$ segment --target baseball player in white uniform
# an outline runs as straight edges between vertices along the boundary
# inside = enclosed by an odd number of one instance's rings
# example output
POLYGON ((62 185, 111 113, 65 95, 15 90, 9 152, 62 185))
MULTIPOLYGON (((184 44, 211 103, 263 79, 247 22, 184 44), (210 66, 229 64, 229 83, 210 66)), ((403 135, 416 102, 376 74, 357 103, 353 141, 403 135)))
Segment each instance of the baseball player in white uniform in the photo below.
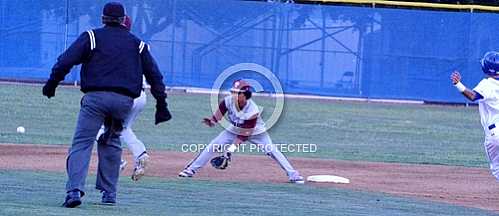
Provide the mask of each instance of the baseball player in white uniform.
POLYGON ((261 117, 261 113, 257 105, 251 98, 251 87, 248 82, 241 80, 236 80, 233 84, 231 90, 231 95, 224 98, 220 103, 218 109, 211 118, 203 118, 203 123, 210 127, 212 127, 223 118, 226 113, 231 126, 222 132, 214 139, 210 143, 195 159, 186 166, 184 170, 179 173, 179 177, 191 177, 217 154, 217 147, 224 149, 226 156, 230 159, 232 153, 237 149, 237 145, 247 141, 257 145, 261 149, 269 156, 277 162, 286 173, 290 183, 304 184, 304 180, 297 170, 296 171, 287 159, 277 148, 272 142, 271 138, 266 131, 265 125, 261 117))
MULTIPOLYGON (((150 160, 150 156, 147 154, 145 146, 136 136, 132 129, 133 124, 146 105, 146 100, 147 96, 144 90, 142 90, 141 94, 138 98, 134 99, 133 107, 124 122, 123 129, 120 138, 122 142, 126 143, 128 148, 132 154, 134 158, 134 168, 132 176, 131 175, 132 180, 137 181, 145 174, 145 171, 150 160)), ((120 166, 120 170, 123 170, 126 166, 127 162, 122 159, 120 166)), ((97 135, 96 139, 98 139, 100 135, 104 133, 104 126, 102 126, 97 135)), ((144 80, 144 86, 146 85, 144 80)))
POLYGON ((485 134, 485 139, 484 144, 487 157, 490 164, 490 168, 493 176, 499 181, 499 52, 487 52, 481 61, 481 66, 483 71, 487 76, 479 82, 477 86, 471 90, 465 87, 461 82, 461 76, 458 71, 454 71, 451 76, 451 80, 455 87, 469 100, 478 102, 481 121, 485 134))
MULTIPOLYGON (((139 114, 141 113, 145 106, 147 101, 146 97, 145 88, 148 87, 144 76, 143 81, 142 90, 140 96, 134 100, 133 106, 128 116, 124 121, 123 130, 120 137, 121 141, 127 144, 128 149, 132 152, 134 159, 134 168, 132 176, 132 180, 137 181, 145 174, 145 170, 149 162, 150 158, 146 151, 145 145, 138 139, 132 129, 132 126, 139 114)), ((129 16, 125 16, 125 19, 123 24, 129 31, 131 28, 131 19, 129 16)), ((127 162, 122 159, 120 166, 120 170, 124 170, 126 166, 127 162)), ((96 138, 97 140, 104 132, 104 124, 99 131, 96 138)))

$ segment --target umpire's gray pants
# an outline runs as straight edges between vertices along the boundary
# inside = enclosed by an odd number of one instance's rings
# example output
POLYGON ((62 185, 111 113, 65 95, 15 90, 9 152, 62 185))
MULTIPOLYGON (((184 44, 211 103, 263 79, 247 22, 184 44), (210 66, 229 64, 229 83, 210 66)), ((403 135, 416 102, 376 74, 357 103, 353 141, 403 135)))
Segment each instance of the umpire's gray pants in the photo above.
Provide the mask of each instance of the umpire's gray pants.
MULTIPOLYGON (((140 96, 134 99, 133 105, 127 117, 124 122, 123 126, 123 130, 121 133, 121 138, 122 144, 125 143, 130 151, 133 155, 136 163, 138 164, 139 156, 146 151, 144 143, 138 139, 132 129, 132 127, 139 114, 142 112, 146 104, 147 99, 146 92, 142 91, 140 96)), ((97 135, 96 140, 106 131, 103 124, 97 135)))
POLYGON ((84 95, 81 101, 81 106, 73 139, 72 145, 69 150, 66 164, 68 179, 66 186, 66 191, 71 191, 76 189, 84 192, 85 182, 89 167, 92 150, 96 135, 103 123, 106 125, 106 131, 97 145, 98 155, 99 160, 97 174, 96 189, 109 192, 117 192, 116 188, 119 175, 119 167, 121 159, 121 146, 119 137, 123 122, 127 116, 133 104, 133 98, 111 92, 89 92, 84 95))

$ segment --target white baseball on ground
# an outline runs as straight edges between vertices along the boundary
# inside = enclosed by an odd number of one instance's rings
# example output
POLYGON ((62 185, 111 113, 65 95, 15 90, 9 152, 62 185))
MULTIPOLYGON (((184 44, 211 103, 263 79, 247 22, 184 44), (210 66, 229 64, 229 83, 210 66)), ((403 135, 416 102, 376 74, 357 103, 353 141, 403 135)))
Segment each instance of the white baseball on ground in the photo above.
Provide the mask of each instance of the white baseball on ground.
POLYGON ((19 126, 18 128, 17 126, 17 133, 25 133, 25 128, 23 126, 19 126))

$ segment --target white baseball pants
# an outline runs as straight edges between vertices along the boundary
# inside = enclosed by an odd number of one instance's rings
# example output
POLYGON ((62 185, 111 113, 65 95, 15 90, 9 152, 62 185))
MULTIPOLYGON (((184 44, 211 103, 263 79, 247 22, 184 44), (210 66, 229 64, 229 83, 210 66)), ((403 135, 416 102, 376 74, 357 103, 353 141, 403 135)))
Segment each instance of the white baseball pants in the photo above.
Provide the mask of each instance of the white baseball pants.
MULTIPOLYGON (((273 144, 269 134, 265 132, 257 135, 253 135, 249 137, 248 141, 256 145, 279 164, 281 168, 285 171, 289 179, 293 179, 300 175, 292 166, 285 156, 278 150, 277 146, 273 144)), ((215 139, 213 139, 210 143, 202 152, 187 165, 186 169, 194 173, 196 172, 208 163, 211 159, 217 155, 217 146, 224 147, 228 145, 233 143, 237 136, 237 134, 234 134, 224 129, 215 139)))

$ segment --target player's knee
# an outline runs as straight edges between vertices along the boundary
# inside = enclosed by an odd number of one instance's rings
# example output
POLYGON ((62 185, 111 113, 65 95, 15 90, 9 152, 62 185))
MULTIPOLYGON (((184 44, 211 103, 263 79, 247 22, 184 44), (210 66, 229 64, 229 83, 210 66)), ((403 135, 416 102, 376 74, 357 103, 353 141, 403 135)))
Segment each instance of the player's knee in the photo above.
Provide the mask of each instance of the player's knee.
POLYGON ((263 151, 268 155, 270 154, 274 154, 277 150, 278 152, 278 150, 275 145, 266 145, 262 147, 263 151))

